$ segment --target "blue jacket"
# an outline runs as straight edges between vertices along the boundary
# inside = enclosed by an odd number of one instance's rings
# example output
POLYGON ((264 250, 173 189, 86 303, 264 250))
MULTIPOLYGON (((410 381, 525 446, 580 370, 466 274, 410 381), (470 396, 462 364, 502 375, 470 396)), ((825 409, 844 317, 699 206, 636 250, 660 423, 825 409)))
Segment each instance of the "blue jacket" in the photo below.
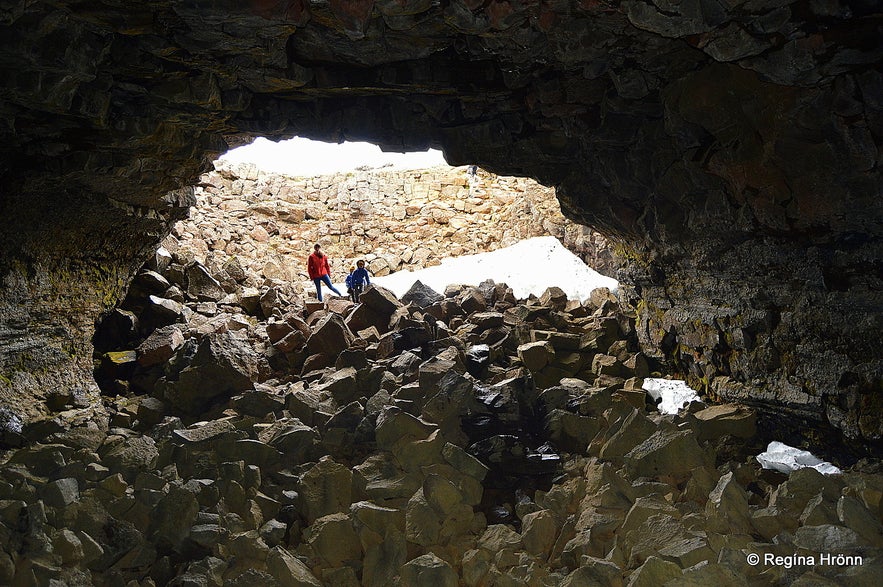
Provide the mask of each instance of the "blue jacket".
POLYGON ((351 284, 348 284, 348 287, 360 287, 365 285, 370 284, 369 271, 365 268, 358 268, 350 275, 351 279, 351 284))

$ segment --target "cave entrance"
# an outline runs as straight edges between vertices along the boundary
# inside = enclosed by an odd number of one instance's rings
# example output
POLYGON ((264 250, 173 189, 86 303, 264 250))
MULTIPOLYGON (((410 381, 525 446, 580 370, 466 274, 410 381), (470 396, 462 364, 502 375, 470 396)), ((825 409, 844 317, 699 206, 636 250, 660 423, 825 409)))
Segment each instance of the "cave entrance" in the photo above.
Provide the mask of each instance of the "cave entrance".
MULTIPOLYGON (((601 236, 564 218, 553 190, 526 178, 497 176, 474 166, 449 167, 438 150, 418 153, 382 153, 378 147, 365 143, 329 144, 298 138, 277 143, 261 138, 248 145, 230 151, 216 161, 214 170, 202 175, 188 219, 180 220, 134 279, 127 297, 101 321, 94 338, 97 384, 106 393, 150 392, 154 379, 137 382, 139 347, 159 328, 174 332, 177 325, 195 325, 195 335, 221 329, 252 329, 258 320, 269 320, 280 307, 294 299, 315 300, 314 286, 306 272, 306 258, 318 242, 332 261, 332 281, 343 292, 348 273, 362 260, 372 277, 401 297, 418 278, 442 293, 449 283, 479 283, 488 278, 514 286, 517 297, 538 296, 558 278, 577 284, 572 296, 585 298, 594 286, 616 288, 616 281, 593 273, 579 283, 581 261, 556 272, 547 271, 554 258, 572 255, 556 242, 583 253, 586 260, 609 260, 611 256, 601 236), (534 247, 480 262, 467 260, 457 268, 418 276, 410 272, 437 267, 442 259, 488 253, 538 236, 559 240, 539 251, 534 247)), ((176 334, 173 341, 164 337, 154 360, 160 361, 182 341, 176 334)))

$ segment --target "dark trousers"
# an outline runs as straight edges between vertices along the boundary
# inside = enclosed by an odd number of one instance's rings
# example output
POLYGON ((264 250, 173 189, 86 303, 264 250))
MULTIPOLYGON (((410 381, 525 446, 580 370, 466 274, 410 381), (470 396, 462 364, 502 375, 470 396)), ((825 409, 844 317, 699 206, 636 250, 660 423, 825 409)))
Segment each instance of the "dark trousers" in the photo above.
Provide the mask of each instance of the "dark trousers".
POLYGON ((355 304, 359 302, 359 297, 363 290, 364 286, 362 285, 357 285, 352 287, 352 300, 355 304))

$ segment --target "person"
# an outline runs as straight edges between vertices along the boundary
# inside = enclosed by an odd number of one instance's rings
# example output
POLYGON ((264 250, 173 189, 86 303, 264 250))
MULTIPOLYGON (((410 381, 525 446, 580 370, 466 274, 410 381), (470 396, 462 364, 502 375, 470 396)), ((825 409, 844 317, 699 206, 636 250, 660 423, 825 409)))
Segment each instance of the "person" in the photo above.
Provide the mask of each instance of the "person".
POLYGON ((345 283, 347 288, 347 292, 350 296, 351 300, 355 302, 356 300, 354 296, 353 285, 353 274, 356 268, 357 267, 351 266, 349 272, 348 276, 346 278, 345 283))
POLYGON ((324 255, 319 244, 315 244, 314 251, 308 258, 308 272, 310 279, 312 279, 316 287, 318 300, 323 302, 322 289, 321 285, 323 282, 338 296, 342 295, 333 285, 330 279, 330 265, 327 255, 324 255))
POLYGON ((365 264, 364 260, 359 260, 357 263, 357 269, 352 274, 352 298, 355 304, 359 302, 359 297, 365 286, 370 284, 369 271, 365 268, 365 264))

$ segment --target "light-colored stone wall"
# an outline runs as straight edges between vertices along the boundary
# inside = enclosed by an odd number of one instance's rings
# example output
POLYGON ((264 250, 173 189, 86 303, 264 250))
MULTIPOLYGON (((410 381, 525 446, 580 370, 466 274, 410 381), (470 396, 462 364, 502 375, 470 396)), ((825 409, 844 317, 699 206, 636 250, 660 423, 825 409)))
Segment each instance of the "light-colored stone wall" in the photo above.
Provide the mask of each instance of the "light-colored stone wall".
POLYGON ((250 165, 232 165, 217 162, 215 171, 203 176, 189 219, 177 223, 163 245, 185 261, 192 259, 218 267, 234 256, 256 286, 268 280, 307 285, 306 259, 314 243, 320 243, 332 262, 333 279, 340 282, 357 259, 365 259, 371 272, 379 276, 407 268, 416 269, 437 264, 442 258, 496 250, 530 237, 552 235, 576 252, 601 257, 606 246, 601 236, 564 219, 552 189, 525 178, 495 176, 480 169, 472 177, 465 167, 399 171, 378 169, 305 178, 265 173, 250 165))

